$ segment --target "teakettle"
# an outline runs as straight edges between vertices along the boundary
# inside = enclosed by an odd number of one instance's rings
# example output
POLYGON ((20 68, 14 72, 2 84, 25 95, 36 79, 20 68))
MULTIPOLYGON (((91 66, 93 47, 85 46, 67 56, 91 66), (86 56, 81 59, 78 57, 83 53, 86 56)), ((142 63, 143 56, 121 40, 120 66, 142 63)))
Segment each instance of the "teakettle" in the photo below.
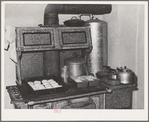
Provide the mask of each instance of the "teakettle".
POLYGON ((133 71, 127 68, 126 69, 126 65, 124 68, 120 67, 122 68, 117 68, 117 79, 121 82, 119 83, 125 84, 134 83, 135 78, 134 77, 135 75, 133 71))
POLYGON ((135 74, 132 70, 127 68, 126 65, 123 69, 122 67, 115 69, 113 69, 109 66, 103 66, 103 72, 101 73, 102 72, 99 72, 97 73, 99 77, 103 77, 103 75, 102 76, 103 73, 106 74, 106 76, 104 76, 105 77, 109 79, 109 80, 113 80, 117 81, 122 84, 128 84, 136 82, 135 81, 135 74))

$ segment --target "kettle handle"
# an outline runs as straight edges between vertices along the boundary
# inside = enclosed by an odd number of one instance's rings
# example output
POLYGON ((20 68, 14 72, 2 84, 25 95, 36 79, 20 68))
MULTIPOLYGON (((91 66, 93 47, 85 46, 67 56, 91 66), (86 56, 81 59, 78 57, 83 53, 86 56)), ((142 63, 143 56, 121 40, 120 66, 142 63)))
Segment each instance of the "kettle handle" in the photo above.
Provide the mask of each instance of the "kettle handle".
POLYGON ((84 16, 89 16, 91 20, 92 19, 95 17, 91 14, 79 14, 78 16, 81 21, 81 17, 84 16))

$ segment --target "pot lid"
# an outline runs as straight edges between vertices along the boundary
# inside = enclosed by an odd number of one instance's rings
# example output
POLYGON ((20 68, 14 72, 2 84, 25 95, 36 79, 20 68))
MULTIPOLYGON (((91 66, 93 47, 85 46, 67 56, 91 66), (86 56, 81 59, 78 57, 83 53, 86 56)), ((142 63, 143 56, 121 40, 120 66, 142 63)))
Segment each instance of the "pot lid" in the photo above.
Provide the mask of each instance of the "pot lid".
POLYGON ((65 64, 68 65, 68 64, 70 65, 74 64, 72 65, 79 64, 84 64, 85 62, 86 61, 82 58, 70 58, 65 60, 65 64))
POLYGON ((72 20, 66 20, 64 23, 65 25, 70 26, 84 26, 85 22, 85 21, 77 19, 77 17, 75 16, 70 19, 72 20))
POLYGON ((130 72, 128 73, 133 72, 131 69, 128 69, 125 65, 123 69, 122 67, 116 69, 120 72, 130 72))

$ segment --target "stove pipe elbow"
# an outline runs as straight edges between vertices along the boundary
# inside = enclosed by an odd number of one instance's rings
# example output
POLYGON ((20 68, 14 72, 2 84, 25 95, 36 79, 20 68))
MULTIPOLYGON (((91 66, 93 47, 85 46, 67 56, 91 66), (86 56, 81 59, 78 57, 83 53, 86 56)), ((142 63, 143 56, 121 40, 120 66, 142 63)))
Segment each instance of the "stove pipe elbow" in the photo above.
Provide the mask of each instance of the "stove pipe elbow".
POLYGON ((107 14, 111 13, 112 9, 112 5, 110 4, 48 4, 45 9, 44 14, 44 25, 58 25, 59 23, 58 14, 89 14, 98 15, 107 14))

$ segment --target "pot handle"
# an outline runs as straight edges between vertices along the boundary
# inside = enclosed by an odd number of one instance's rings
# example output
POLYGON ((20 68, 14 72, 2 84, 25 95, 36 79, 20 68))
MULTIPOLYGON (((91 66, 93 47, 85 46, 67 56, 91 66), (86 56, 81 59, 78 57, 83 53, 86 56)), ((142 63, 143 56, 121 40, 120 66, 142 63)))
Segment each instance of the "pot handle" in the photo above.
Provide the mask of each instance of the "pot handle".
POLYGON ((91 20, 92 19, 95 17, 91 14, 80 14, 78 15, 80 20, 81 20, 81 16, 89 16, 91 20))
POLYGON ((74 16, 70 19, 73 20, 77 20, 79 19, 75 16, 74 16))

